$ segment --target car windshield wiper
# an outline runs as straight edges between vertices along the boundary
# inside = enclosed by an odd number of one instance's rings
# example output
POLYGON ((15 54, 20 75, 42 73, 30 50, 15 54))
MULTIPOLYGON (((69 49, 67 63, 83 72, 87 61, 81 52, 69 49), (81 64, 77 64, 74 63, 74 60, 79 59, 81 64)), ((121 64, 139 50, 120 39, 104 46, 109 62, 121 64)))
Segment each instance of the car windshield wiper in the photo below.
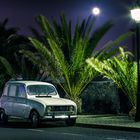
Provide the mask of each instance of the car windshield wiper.
POLYGON ((39 98, 44 97, 51 97, 53 96, 47 95, 40 95, 42 96, 38 95, 35 97, 41 97, 39 98))
POLYGON ((35 96, 37 97, 53 97, 48 94, 50 93, 46 94, 39 94, 35 96))

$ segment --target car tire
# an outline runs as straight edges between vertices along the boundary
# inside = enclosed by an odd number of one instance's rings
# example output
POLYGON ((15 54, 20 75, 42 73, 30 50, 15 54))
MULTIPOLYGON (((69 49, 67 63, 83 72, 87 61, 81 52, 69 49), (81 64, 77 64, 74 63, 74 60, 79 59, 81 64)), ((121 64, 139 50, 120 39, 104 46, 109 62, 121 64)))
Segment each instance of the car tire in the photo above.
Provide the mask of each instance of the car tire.
POLYGON ((39 115, 36 111, 32 111, 30 115, 31 125, 32 128, 37 128, 39 124, 39 115))
POLYGON ((67 120, 66 121, 66 125, 69 126, 74 126, 76 123, 76 119, 69 119, 67 120))
POLYGON ((8 121, 8 116, 6 115, 4 110, 0 110, 0 123, 2 124, 6 124, 8 121))

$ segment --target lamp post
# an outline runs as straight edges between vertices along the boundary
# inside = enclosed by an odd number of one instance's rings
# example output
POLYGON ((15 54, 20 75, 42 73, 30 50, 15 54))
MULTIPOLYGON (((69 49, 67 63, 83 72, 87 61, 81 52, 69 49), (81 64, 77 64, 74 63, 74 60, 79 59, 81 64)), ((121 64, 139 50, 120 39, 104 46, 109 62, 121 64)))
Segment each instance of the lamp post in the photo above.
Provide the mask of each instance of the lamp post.
POLYGON ((136 45, 137 49, 136 47, 137 53, 137 75, 138 73, 137 78, 138 76, 137 81, 137 99, 136 110, 135 121, 140 121, 140 74, 139 69, 140 71, 139 63, 140 55, 139 57, 140 51, 139 53, 140 49, 140 33, 139 29, 140 30, 139 26, 140 22, 140 7, 137 7, 130 10, 132 19, 134 19, 136 23, 136 45))

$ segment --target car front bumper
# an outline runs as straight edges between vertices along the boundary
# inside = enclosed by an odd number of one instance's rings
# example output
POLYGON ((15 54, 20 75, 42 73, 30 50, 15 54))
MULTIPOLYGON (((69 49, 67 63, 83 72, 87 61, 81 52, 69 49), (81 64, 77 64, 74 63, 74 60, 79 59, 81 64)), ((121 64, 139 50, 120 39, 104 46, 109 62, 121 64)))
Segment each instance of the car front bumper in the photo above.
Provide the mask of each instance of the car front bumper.
POLYGON ((50 116, 45 116, 41 119, 44 120, 57 120, 70 119, 76 119, 77 117, 77 115, 48 115, 50 116))

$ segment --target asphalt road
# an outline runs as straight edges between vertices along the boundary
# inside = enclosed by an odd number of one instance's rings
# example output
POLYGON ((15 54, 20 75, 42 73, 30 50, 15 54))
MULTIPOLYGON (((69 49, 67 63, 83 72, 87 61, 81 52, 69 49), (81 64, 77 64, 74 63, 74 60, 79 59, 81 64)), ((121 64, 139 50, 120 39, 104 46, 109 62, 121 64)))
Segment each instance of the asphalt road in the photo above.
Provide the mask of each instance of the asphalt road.
POLYGON ((57 124, 51 123, 43 124, 38 127, 40 128, 34 129, 30 128, 30 126, 28 123, 24 122, 11 122, 7 124, 9 125, 4 126, 0 126, 0 140, 140 140, 140 133, 136 132, 117 131, 113 130, 96 129, 92 128, 74 127, 67 127, 62 123, 57 124))

